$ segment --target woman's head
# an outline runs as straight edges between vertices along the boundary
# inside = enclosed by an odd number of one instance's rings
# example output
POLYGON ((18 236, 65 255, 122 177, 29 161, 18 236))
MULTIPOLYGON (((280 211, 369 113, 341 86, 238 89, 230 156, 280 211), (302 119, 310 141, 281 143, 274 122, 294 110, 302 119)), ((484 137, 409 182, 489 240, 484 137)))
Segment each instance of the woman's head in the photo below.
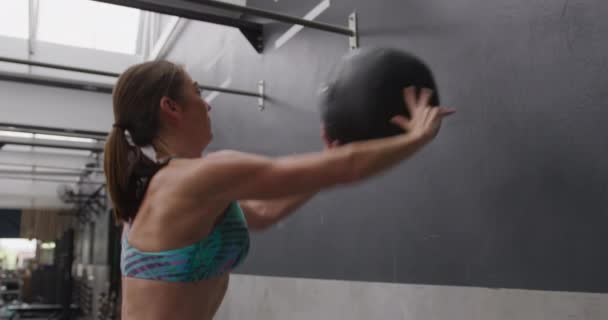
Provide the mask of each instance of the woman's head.
MULTIPOLYGON (((211 138, 209 122, 207 114, 208 106, 201 98, 198 86, 185 71, 182 67, 167 61, 155 61, 136 65, 124 72, 118 80, 113 95, 113 107, 116 127, 128 129, 135 144, 141 146, 154 144, 160 142, 172 144, 172 141, 164 141, 176 136, 182 136, 190 149, 197 147, 202 150, 209 142, 211 138)), ((162 152, 183 152, 183 150, 158 150, 162 152)), ((185 149, 183 145, 169 147, 185 149)))
POLYGON ((113 92, 114 126, 106 143, 104 161, 107 184, 118 220, 128 220, 133 218, 139 206, 149 178, 160 168, 158 164, 144 156, 139 147, 152 145, 160 158, 169 156, 190 157, 199 156, 212 138, 208 114, 209 106, 201 97, 199 88, 182 67, 167 61, 152 61, 132 66, 119 77, 113 92), (136 147, 129 144, 129 137, 136 147))

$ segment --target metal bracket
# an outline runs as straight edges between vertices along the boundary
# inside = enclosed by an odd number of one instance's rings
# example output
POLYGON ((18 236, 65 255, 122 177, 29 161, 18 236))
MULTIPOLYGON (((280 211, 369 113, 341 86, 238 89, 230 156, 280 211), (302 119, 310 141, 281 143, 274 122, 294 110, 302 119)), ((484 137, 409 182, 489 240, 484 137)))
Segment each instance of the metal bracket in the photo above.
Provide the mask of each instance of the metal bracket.
POLYGON ((29 56, 34 55, 35 53, 35 45, 37 38, 37 27, 39 19, 39 4, 38 0, 29 0, 29 25, 28 48, 28 52, 29 56))
POLYGON ((247 29, 243 28, 238 28, 241 32, 249 42, 256 51, 257 53, 261 53, 264 51, 264 47, 263 28, 261 28, 258 30, 247 29))
POLYGON ((359 47, 358 30, 358 21, 356 12, 353 12, 353 13, 349 15, 348 22, 348 28, 355 33, 354 34, 353 36, 349 37, 349 45, 351 50, 357 49, 359 47))
POLYGON ((259 110, 262 111, 265 109, 265 84, 264 80, 260 80, 258 83, 258 94, 259 92, 258 104, 259 110))

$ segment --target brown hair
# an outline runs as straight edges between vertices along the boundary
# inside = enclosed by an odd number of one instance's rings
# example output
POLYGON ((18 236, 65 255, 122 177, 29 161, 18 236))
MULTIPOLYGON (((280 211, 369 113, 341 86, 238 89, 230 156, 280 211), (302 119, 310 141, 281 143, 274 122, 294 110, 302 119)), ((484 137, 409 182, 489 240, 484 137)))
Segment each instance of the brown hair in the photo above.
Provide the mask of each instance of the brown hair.
POLYGON ((104 156, 104 169, 106 177, 107 188, 113 205, 115 218, 119 222, 129 221, 134 218, 141 203, 149 180, 163 165, 154 162, 143 155, 139 147, 130 146, 125 131, 129 133, 133 142, 137 146, 151 145, 159 133, 160 125, 160 100, 164 95, 178 101, 182 98, 182 92, 186 79, 185 71, 179 66, 167 61, 153 61, 135 65, 126 70, 119 78, 113 90, 113 108, 115 123, 106 142, 104 156))

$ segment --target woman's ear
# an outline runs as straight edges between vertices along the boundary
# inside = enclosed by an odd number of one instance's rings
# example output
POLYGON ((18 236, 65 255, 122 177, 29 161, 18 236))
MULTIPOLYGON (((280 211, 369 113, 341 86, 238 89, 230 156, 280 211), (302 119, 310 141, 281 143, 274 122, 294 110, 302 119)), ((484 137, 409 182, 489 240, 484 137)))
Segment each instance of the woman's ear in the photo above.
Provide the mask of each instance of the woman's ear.
POLYGON ((172 99, 166 96, 163 96, 160 101, 160 105, 161 117, 165 118, 170 121, 177 121, 181 119, 181 115, 182 111, 178 104, 172 99))

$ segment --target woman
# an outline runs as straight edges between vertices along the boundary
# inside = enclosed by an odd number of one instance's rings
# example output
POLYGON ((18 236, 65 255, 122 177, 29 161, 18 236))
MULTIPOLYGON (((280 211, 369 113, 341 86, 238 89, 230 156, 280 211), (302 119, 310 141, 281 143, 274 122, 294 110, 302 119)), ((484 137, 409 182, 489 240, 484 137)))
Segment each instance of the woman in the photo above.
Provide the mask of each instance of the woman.
POLYGON ((329 142, 324 151, 287 157, 273 158, 233 151, 219 151, 200 157, 211 140, 209 105, 201 98, 198 86, 182 68, 166 61, 154 61, 132 66, 120 76, 113 92, 114 127, 105 146, 105 170, 108 187, 117 220, 125 223, 121 267, 123 274, 122 319, 171 319, 192 320, 211 319, 220 305, 227 288, 229 272, 245 259, 249 246, 248 229, 262 230, 282 219, 319 191, 341 185, 354 183, 387 170, 410 156, 433 139, 443 118, 454 110, 427 106, 431 91, 423 89, 417 99, 413 87, 403 91, 412 119, 397 116, 391 121, 408 132, 394 137, 354 143, 338 147, 329 142))

